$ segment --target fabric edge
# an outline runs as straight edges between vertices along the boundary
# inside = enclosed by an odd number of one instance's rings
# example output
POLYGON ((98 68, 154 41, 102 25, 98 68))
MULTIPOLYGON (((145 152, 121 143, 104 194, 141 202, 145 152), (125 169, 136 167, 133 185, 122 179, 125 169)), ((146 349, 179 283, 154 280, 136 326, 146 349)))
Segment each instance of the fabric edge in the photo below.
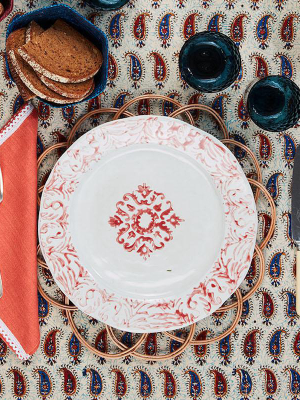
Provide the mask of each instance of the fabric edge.
POLYGON ((22 346, 18 340, 4 322, 0 317, 0 334, 6 342, 16 354, 19 359, 22 360, 27 360, 31 355, 25 352, 24 348, 22 346))
POLYGON ((26 104, 22 106, 18 112, 12 116, 12 117, 4 126, 0 131, 0 146, 17 130, 34 109, 34 106, 30 103, 26 103, 26 104))

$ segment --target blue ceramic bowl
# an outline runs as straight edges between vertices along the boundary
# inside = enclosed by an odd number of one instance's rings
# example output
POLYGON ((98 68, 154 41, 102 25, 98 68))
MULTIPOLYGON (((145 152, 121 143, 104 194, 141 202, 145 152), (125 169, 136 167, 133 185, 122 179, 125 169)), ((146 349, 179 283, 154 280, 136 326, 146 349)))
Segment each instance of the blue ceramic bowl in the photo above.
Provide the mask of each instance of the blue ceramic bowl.
MULTIPOLYGON (((106 35, 101 30, 69 6, 60 4, 62 5, 54 5, 36 10, 14 18, 7 28, 6 39, 10 33, 22 27, 26 26, 33 20, 40 24, 43 28, 47 28, 53 24, 55 20, 62 19, 71 25, 97 46, 103 55, 103 63, 100 70, 95 76, 95 89, 88 97, 80 101, 64 105, 54 103, 38 98, 44 103, 57 108, 64 108, 74 104, 78 104, 84 101, 94 98, 104 91, 106 86, 108 71, 108 41, 106 35)), ((9 76, 12 79, 7 61, 6 59, 6 65, 9 76)))
POLYGON ((179 58, 179 66, 182 77, 190 86, 199 91, 211 93, 220 91, 231 85, 237 78, 239 74, 241 66, 241 59, 239 51, 234 42, 227 36, 218 32, 203 31, 193 36, 185 42, 181 50, 179 58))
POLYGON ((300 117, 300 88, 291 80, 284 76, 271 75, 261 79, 252 85, 248 93, 247 102, 247 107, 250 117, 257 126, 265 130, 273 132, 282 132, 294 126, 298 121, 300 117))
POLYGON ((91 6, 100 10, 115 10, 120 8, 124 6, 130 0, 86 0, 87 3, 91 6))

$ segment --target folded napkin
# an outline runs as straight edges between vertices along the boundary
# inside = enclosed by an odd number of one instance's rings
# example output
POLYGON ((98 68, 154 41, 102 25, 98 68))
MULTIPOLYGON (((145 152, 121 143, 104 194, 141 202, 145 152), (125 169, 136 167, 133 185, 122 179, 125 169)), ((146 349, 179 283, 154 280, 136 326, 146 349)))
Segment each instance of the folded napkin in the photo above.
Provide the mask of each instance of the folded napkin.
POLYGON ((18 111, 0 131, 0 166, 2 171, 4 186, 3 195, 3 201, 0 205, 0 272, 2 277, 3 295, 0 301, 0 335, 21 360, 25 360, 36 351, 39 345, 40 337, 38 317, 37 282, 36 239, 37 235, 37 160, 36 151, 38 118, 37 113, 33 106, 27 103, 18 111))

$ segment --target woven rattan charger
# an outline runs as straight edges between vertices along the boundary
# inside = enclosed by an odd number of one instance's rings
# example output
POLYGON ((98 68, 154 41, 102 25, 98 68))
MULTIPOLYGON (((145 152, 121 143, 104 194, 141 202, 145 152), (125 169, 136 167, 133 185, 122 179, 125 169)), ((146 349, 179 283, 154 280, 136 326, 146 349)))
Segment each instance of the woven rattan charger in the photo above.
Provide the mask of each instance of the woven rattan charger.
MULTIPOLYGON (((187 337, 183 339, 169 332, 163 332, 166 336, 182 344, 176 351, 165 354, 157 355, 147 355, 138 352, 138 349, 146 339, 148 334, 142 334, 135 344, 129 348, 119 341, 113 330, 110 326, 106 326, 107 333, 112 342, 121 350, 117 353, 105 353, 98 350, 93 346, 82 336, 73 319, 73 312, 78 310, 76 306, 69 304, 69 300, 64 296, 65 300, 64 303, 59 302, 49 296, 38 281, 38 289, 41 295, 51 304, 65 311, 71 329, 82 345, 86 347, 96 355, 102 357, 109 359, 115 359, 127 356, 132 355, 139 359, 150 361, 166 360, 178 356, 190 345, 207 345, 220 340, 230 334, 234 331, 240 319, 242 312, 243 302, 250 298, 260 286, 264 276, 265 270, 265 261, 262 251, 265 247, 272 236, 275 228, 276 211, 273 199, 266 188, 262 185, 262 177, 260 167, 257 159, 253 152, 246 146, 230 138, 227 129, 223 120, 213 109, 205 105, 199 104, 182 105, 177 101, 166 96, 149 94, 134 98, 125 104, 119 109, 113 108, 97 109, 88 113, 78 120, 72 129, 66 143, 58 143, 47 148, 40 156, 38 160, 38 169, 42 162, 48 154, 58 149, 67 149, 72 144, 75 134, 82 123, 91 116, 108 113, 113 114, 113 120, 134 115, 126 110, 132 105, 137 102, 149 100, 160 100, 171 103, 177 107, 176 111, 168 115, 174 118, 184 113, 190 124, 194 126, 195 122, 190 111, 196 110, 208 113, 216 120, 224 136, 222 142, 228 146, 237 146, 247 153, 255 168, 256 175, 256 179, 248 179, 249 183, 255 188, 255 201, 257 202, 262 192, 269 203, 271 214, 271 221, 268 233, 260 244, 256 244, 253 258, 258 258, 260 267, 258 277, 256 282, 243 297, 239 288, 235 291, 236 301, 220 307, 217 312, 225 312, 235 308, 236 314, 232 325, 225 331, 217 336, 203 340, 194 340, 196 324, 190 325, 187 337)), ((46 264, 40 257, 40 248, 38 244, 37 253, 38 265, 44 268, 48 268, 46 264)), ((42 185, 38 190, 38 205, 40 205, 40 197, 44 188, 42 185)))

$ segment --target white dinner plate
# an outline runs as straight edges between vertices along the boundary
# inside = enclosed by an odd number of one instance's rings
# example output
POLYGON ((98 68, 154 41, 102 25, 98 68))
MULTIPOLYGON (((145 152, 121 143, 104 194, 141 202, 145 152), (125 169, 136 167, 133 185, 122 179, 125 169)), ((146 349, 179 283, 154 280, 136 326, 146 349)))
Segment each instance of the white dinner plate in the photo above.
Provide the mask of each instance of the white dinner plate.
POLYGON ((79 309, 93 317, 119 329, 135 332, 152 332, 179 328, 200 320, 216 310, 237 288, 244 278, 250 265, 255 243, 257 227, 257 215, 252 191, 240 166, 230 151, 214 137, 181 121, 166 117, 140 116, 107 123, 90 131, 75 142, 57 162, 46 184, 42 197, 39 220, 39 234, 41 249, 54 278, 61 289, 79 309))

